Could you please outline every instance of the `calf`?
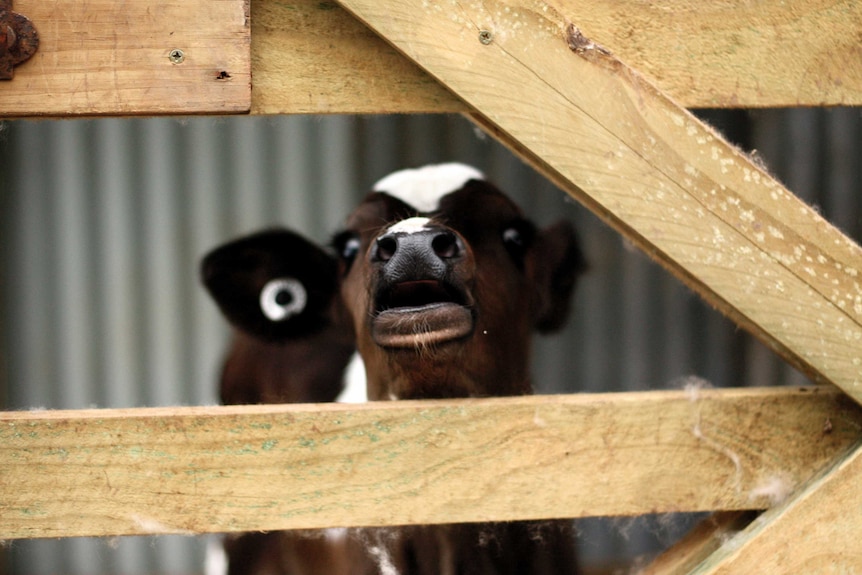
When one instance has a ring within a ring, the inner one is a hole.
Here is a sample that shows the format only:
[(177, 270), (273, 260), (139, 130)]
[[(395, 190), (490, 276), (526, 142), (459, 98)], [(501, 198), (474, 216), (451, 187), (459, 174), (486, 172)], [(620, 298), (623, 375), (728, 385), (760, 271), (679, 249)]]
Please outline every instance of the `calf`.
[[(343, 391), (345, 369), (355, 350), (352, 328), (337, 311), (333, 295), (337, 289), (337, 263), (325, 251), (296, 234), (282, 230), (269, 230), (235, 241), (208, 254), (202, 264), (203, 281), (226, 316), (237, 327), (222, 367), (219, 392), (222, 404), (311, 403), (335, 401)], [(341, 537), (334, 538), (319, 534), (287, 532), (233, 534), (225, 537), (223, 543), (228, 575), (329, 574), (347, 573), (354, 553), (362, 560), (356, 544)], [(208, 549), (207, 575), (224, 575), (220, 550), (210, 545)]]
[[(334, 238), (334, 259), (289, 232), (272, 232), (232, 243), (209, 255), (203, 265), (204, 281), (230, 321), (261, 340), (286, 341), (291, 353), (314, 338), (322, 353), (353, 341), (365, 365), (369, 400), (499, 396), (531, 393), (529, 366), (531, 331), (552, 332), (564, 324), (576, 279), (586, 266), (571, 226), (564, 222), (539, 231), (514, 203), (473, 168), (455, 163), (397, 172), (383, 179), (347, 219), (345, 229)], [(356, 553), (356, 545), (333, 541), (331, 552), (352, 555), (346, 573), (372, 573), (391, 569), (401, 573), (575, 573), (571, 527), (568, 522), (409, 526), (386, 532), (366, 531), (364, 537), (377, 537), (371, 553)], [(289, 570), (284, 559), (275, 573), (311, 573), (315, 570)], [(276, 304), (267, 314), (265, 291)], [(291, 361), (310, 356), (305, 350)]]
[(343, 372), (355, 349), (352, 329), (334, 296), (338, 287), (337, 262), (327, 252), (294, 233), (282, 230), (268, 230), (233, 242), (208, 254), (202, 264), (203, 281), (226, 316), (237, 329), (223, 365), (219, 395), (224, 404), (327, 402), (335, 400), (342, 389)]

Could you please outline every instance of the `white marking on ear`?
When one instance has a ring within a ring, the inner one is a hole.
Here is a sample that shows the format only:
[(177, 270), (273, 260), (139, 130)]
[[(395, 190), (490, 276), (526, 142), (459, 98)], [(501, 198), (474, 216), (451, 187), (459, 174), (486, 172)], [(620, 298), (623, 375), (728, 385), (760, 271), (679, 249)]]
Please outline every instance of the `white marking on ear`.
[(413, 217), (397, 222), (388, 229), (388, 232), (395, 233), (411, 234), (418, 233), (426, 229), (430, 221), (430, 218), (420, 217)]
[(345, 386), (335, 401), (339, 403), (364, 403), (368, 402), (367, 393), (367, 386), (364, 362), (358, 353), (354, 353), (344, 372), (343, 378), (345, 382)]
[(372, 187), (374, 191), (386, 193), (408, 204), (421, 213), (428, 213), (437, 210), (442, 197), (461, 188), (471, 179), (484, 180), (484, 174), (475, 168), (458, 162), (425, 166), (420, 168), (397, 171), (383, 178)]
[(270, 320), (275, 322), (282, 321), (299, 314), (304, 310), (307, 302), (307, 293), (301, 282), (293, 278), (287, 277), (270, 280), (262, 289), (259, 298), (259, 304), (264, 315)]

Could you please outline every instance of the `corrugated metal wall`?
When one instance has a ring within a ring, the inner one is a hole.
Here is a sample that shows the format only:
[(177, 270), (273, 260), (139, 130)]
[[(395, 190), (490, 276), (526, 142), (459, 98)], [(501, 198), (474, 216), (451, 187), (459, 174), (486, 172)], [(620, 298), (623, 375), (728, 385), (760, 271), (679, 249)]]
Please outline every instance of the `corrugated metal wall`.
[[(669, 387), (692, 373), (719, 386), (789, 384), (805, 381), (763, 347), (731, 325), (614, 233), (461, 117), (433, 116), (327, 117), (132, 119), (6, 122), (0, 131), (0, 346), (0, 382), (7, 409), (147, 406), (214, 403), (216, 375), (228, 330), (196, 280), (197, 262), (206, 251), (232, 237), (274, 224), (284, 224), (324, 242), (373, 181), (391, 170), (431, 162), (457, 160), (474, 164), (512, 193), (541, 224), (563, 216), (576, 222), (593, 267), (577, 295), (574, 318), (562, 335), (537, 340), (535, 384), (543, 392), (611, 391)], [(862, 174), (862, 117), (857, 109), (707, 113), (743, 146), (752, 147), (778, 177), (856, 239), (862, 231), (859, 184)], [(5, 548), (7, 570), (17, 574), (74, 573), (195, 573), (202, 567), (201, 539), (166, 537), (18, 542)], [(588, 559), (636, 555), (672, 538), (678, 522), (654, 517), (636, 522), (583, 521), (582, 547)]]

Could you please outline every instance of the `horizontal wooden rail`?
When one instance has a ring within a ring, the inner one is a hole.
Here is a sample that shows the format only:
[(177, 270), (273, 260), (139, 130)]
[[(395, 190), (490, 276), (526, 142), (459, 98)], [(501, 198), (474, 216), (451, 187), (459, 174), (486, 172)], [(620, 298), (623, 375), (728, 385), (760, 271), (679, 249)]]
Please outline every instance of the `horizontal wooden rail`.
[[(16, 69), (14, 81), (4, 82), (0, 91), (0, 116), (38, 116), (221, 113), (350, 113), (464, 112), (468, 106), (332, 1), (306, 0), (196, 0), (160, 5), (151, 1), (15, 0), (14, 9), (31, 18), (42, 39), (37, 55)], [(778, 0), (744, 3), (715, 0), (665, 0), (657, 2), (558, 0), (550, 3), (592, 39), (653, 80), (657, 86), (686, 107), (745, 107), (862, 104), (862, 64), (858, 40), (862, 24), (862, 4), (850, 0), (798, 0), (790, 4)], [(433, 2), (436, 18), (458, 18), (458, 2)], [(183, 53), (181, 58), (170, 57), (174, 49)], [(506, 22), (502, 11), (495, 26)]]
[(249, 0), (195, 0), (163, 3), (147, 0), (14, 0), (13, 9), (29, 18), (39, 33), (40, 45), (33, 57), (15, 69), (14, 79), (0, 83), (0, 116), (44, 116), (158, 114), (219, 114), (248, 113), (251, 100), (251, 86)]
[(777, 487), (788, 493), (862, 436), (862, 408), (829, 386), (798, 389), (691, 390), (445, 401), (374, 403), (357, 407), (338, 404), (27, 412), (0, 413), (0, 539), (18, 538), (210, 532), (640, 514), (651, 512), (726, 510), (768, 507)]

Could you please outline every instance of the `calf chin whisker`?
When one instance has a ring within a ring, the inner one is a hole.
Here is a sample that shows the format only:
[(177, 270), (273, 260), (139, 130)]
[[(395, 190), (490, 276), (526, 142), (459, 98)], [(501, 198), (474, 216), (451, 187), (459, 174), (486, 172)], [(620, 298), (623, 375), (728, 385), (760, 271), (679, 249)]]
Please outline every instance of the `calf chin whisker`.
[(437, 343), (428, 337), (433, 330), (427, 321), (414, 324), (414, 348), (421, 357), (427, 357), (433, 354), (437, 348)]

